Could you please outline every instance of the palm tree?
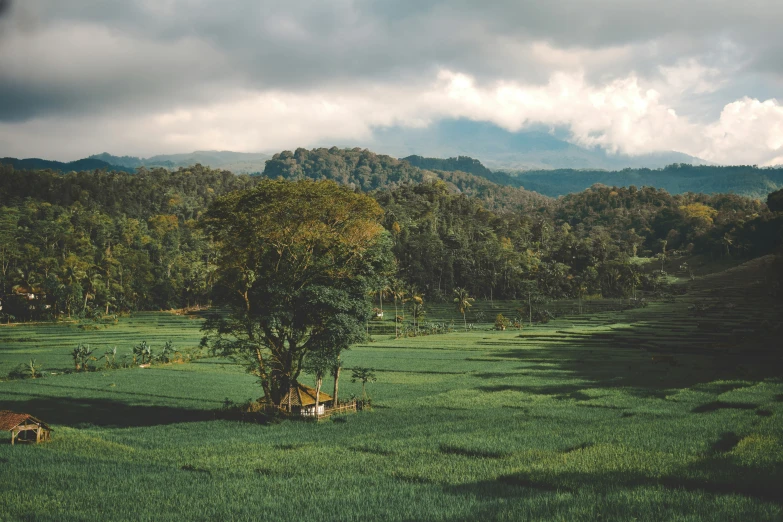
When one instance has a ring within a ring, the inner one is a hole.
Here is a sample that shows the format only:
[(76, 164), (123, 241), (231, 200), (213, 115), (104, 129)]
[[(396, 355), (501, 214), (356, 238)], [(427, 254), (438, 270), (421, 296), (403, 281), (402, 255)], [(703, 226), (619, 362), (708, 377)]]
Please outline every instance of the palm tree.
[(384, 282), (378, 292), (379, 296), (379, 306), (382, 316), (383, 314), (383, 299), (384, 295), (388, 295), (388, 294), (391, 290), (390, 285), (386, 282)]
[(395, 338), (399, 337), (397, 317), (398, 309), (397, 305), (398, 299), (403, 306), (402, 311), (403, 315), (402, 317), (404, 322), (404, 308), (405, 298), (407, 294), (407, 291), (404, 285), (404, 282), (398, 279), (394, 279), (389, 287), (394, 300), (395, 312)]
[(722, 243), (723, 243), (726, 249), (726, 255), (730, 257), (730, 247), (733, 246), (734, 242), (732, 238), (729, 233), (725, 233), (722, 239)]
[(457, 310), (463, 315), (463, 319), (465, 331), (467, 331), (466, 314), (467, 309), (471, 307), (474, 300), (474, 298), (470, 297), (466, 289), (458, 287), (454, 289), (455, 296), (454, 301), (457, 305)]
[(420, 317), (424, 315), (424, 311), (423, 298), (424, 294), (420, 293), (414, 288), (412, 288), (411, 293), (412, 309), (414, 324), (414, 328), (417, 335), (418, 333), (418, 325)]

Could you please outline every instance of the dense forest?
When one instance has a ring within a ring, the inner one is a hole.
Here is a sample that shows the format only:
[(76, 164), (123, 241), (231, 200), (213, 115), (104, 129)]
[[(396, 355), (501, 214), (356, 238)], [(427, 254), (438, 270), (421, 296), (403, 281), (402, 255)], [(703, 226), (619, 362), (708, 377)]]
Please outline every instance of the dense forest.
[(240, 176), (198, 165), (173, 171), (141, 168), (134, 174), (101, 170), (68, 173), (22, 170), (0, 164), (0, 318), (8, 321), (101, 314), (208, 304), (215, 286), (215, 248), (202, 229), (202, 216), (219, 195), (254, 186), (263, 178), (332, 180), (372, 195), (384, 210), (383, 224), (393, 237), (398, 279), (430, 301), (451, 299), (454, 289), (461, 286), (476, 297), (515, 298), (533, 294), (546, 298), (577, 297), (588, 295), (629, 296), (640, 290), (661, 291), (664, 275), (642, 269), (637, 257), (668, 256), (674, 251), (718, 257), (746, 257), (769, 253), (780, 240), (781, 214), (772, 212), (759, 200), (733, 195), (672, 194), (656, 188), (621, 188), (599, 185), (555, 200), (518, 188), (503, 187), (469, 173), (425, 170), (396, 159), (360, 149), (329, 149), (285, 151), (270, 159), (262, 176)]

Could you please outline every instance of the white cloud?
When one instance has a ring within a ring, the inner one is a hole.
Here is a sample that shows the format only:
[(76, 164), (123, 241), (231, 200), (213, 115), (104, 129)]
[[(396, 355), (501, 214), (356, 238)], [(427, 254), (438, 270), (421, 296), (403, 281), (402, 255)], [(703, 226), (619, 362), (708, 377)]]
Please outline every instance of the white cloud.
[[(696, 123), (678, 115), (669, 99), (684, 83), (678, 84), (665, 95), (648, 82), (633, 74), (598, 85), (588, 82), (582, 73), (556, 73), (543, 85), (528, 85), (508, 81), (481, 86), (469, 75), (443, 69), (429, 85), (403, 87), (379, 84), (297, 93), (285, 91), (225, 91), (220, 102), (180, 107), (166, 112), (134, 114), (129, 113), (39, 118), (19, 123), (0, 123), (0, 145), (7, 154), (26, 156), (42, 150), (50, 157), (73, 159), (101, 151), (147, 155), (201, 149), (224, 149), (240, 151), (272, 151), (327, 142), (368, 142), (375, 127), (395, 126), (422, 127), (442, 118), (462, 118), (491, 122), (515, 132), (533, 124), (570, 127), (574, 143), (633, 155), (673, 149), (719, 163), (769, 164), (780, 160), (783, 143), (783, 108), (774, 100), (762, 101), (746, 98), (727, 104), (714, 122)], [(697, 87), (703, 75), (684, 74)], [(686, 70), (700, 69), (687, 61)]]
[(677, 93), (682, 94), (688, 93), (701, 94), (716, 92), (724, 82), (722, 78), (720, 69), (713, 67), (706, 67), (693, 58), (685, 60), (681, 60), (672, 66), (660, 66), (659, 68), (664, 78), (666, 87)]
[(746, 97), (725, 106), (718, 121), (706, 128), (706, 148), (701, 154), (718, 158), (724, 163), (743, 164), (757, 164), (768, 165), (781, 163), (781, 152), (783, 152), (783, 108), (774, 98), (763, 102)]

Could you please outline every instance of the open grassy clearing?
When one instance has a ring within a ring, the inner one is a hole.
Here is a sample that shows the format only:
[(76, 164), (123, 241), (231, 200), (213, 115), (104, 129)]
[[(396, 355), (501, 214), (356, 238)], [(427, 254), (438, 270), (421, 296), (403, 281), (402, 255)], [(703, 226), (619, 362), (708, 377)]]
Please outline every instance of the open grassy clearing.
[[(0, 382), (0, 408), (32, 412), (56, 427), (51, 444), (19, 447), (0, 444), (0, 505), (9, 519), (189, 519), (370, 520), (564, 519), (569, 520), (775, 520), (783, 517), (780, 488), (783, 478), (783, 382), (776, 366), (781, 356), (748, 326), (765, 306), (763, 284), (754, 284), (758, 265), (697, 281), (692, 295), (626, 312), (596, 312), (518, 331), (478, 331), (396, 340), (387, 338), (346, 352), (346, 366), (376, 367), (379, 382), (369, 385), (376, 409), (318, 424), (287, 421), (269, 426), (217, 420), (215, 413), (225, 399), (240, 402), (261, 394), (258, 385), (238, 367), (216, 358), (187, 364)], [(172, 325), (197, 342), (198, 330), (178, 316), (154, 314), (143, 319)], [(149, 328), (130, 329), (121, 324), (81, 336), (140, 331), (155, 345)], [(732, 300), (733, 308), (714, 306), (694, 314), (689, 308), (694, 302)], [(734, 331), (733, 346), (702, 342)], [(360, 385), (341, 380), (341, 395), (360, 394)], [(674, 364), (652, 362), (652, 354), (675, 354)], [(772, 325), (776, 318), (774, 307), (765, 320)], [(47, 346), (57, 350), (54, 332)], [(753, 350), (752, 358), (737, 352)]]

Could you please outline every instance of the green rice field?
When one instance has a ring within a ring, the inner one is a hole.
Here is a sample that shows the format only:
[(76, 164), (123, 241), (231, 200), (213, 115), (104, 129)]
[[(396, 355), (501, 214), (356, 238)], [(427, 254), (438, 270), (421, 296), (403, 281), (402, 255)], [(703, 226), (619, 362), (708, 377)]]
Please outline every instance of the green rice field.
[[(31, 413), (55, 427), (50, 444), (10, 446), (0, 433), (0, 520), (726, 520), (780, 520), (783, 516), (783, 384), (780, 372), (780, 350), (773, 341), (781, 312), (766, 295), (760, 262), (697, 280), (685, 296), (626, 311), (592, 309), (584, 315), (566, 315), (547, 324), (495, 332), (486, 323), (471, 331), (401, 339), (376, 332), (374, 342), (354, 347), (344, 355), (346, 367), (375, 367), (378, 381), (368, 385), (374, 409), (317, 423), (289, 421), (267, 424), (223, 420), (218, 412), (225, 401), (243, 402), (261, 395), (256, 380), (228, 360), (204, 358), (186, 364), (62, 374), (72, 366), (70, 352), (78, 341), (98, 347), (116, 346), (121, 354), (143, 339), (156, 347), (169, 340), (182, 349), (198, 346), (200, 320), (166, 313), (137, 314), (93, 331), (67, 325), (0, 326), (0, 375), (33, 356), (50, 371), (43, 378), (0, 381), (0, 408)], [(346, 370), (339, 389), (343, 399), (362, 392)], [(461, 324), (446, 305), (432, 308), (431, 318)], [(513, 303), (482, 304), (489, 311), (512, 309)]]

